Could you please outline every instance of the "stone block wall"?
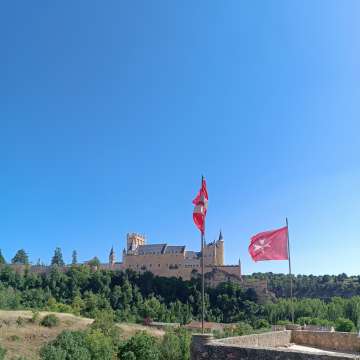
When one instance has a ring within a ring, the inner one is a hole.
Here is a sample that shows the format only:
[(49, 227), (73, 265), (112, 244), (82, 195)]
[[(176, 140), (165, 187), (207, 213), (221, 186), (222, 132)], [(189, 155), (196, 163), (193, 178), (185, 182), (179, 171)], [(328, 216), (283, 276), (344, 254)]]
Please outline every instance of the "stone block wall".
[(360, 352), (360, 339), (357, 334), (353, 333), (334, 332), (316, 331), (310, 331), (302, 330), (300, 331), (292, 331), (291, 341), (299, 345), (303, 345), (316, 347), (324, 349), (351, 352)]
[(291, 331), (279, 331), (277, 332), (269, 332), (261, 334), (255, 334), (243, 336), (239, 336), (221, 339), (213, 341), (213, 344), (226, 344), (243, 346), (256, 347), (273, 347), (286, 346), (290, 344), (291, 340)]
[[(331, 354), (303, 352), (287, 349), (286, 345), (293, 341), (292, 333), (294, 333), (294, 339), (300, 339), (301, 331), (282, 331), (256, 335), (252, 335), (233, 338), (214, 340), (212, 335), (193, 335), (191, 346), (191, 360), (286, 360), (337, 360), (360, 359), (359, 356), (351, 354)], [(340, 333), (339, 337), (329, 338), (329, 342), (332, 340), (339, 344), (344, 339), (343, 345), (348, 342), (354, 344), (350, 339), (352, 336), (345, 340), (345, 336)], [(308, 333), (307, 338), (303, 336), (304, 345), (318, 347), (322, 347), (315, 343), (316, 338), (313, 338), (314, 342), (312, 345), (305, 339), (312, 339)], [(282, 347), (277, 349), (276, 345)]]

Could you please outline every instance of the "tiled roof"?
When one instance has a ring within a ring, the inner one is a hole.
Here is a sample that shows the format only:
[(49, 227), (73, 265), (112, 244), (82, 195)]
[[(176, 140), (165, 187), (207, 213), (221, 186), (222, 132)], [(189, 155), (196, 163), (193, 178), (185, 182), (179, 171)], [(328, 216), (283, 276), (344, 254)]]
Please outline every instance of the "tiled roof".
[(186, 251), (185, 253), (185, 257), (189, 259), (197, 259), (200, 255), (200, 253), (193, 251)]
[(185, 246), (166, 246), (165, 253), (166, 254), (170, 254), (183, 253), (185, 250)]
[(148, 245), (139, 245), (137, 249), (137, 253), (138, 255), (153, 254), (162, 254), (166, 246), (166, 244), (150, 244)]

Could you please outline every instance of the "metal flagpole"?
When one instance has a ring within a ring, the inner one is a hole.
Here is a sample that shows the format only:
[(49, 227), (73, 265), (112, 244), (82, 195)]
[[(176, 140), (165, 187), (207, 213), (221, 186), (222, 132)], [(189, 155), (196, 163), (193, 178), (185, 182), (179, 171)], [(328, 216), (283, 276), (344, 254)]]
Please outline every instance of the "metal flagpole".
[(293, 294), (293, 284), (291, 266), (291, 258), (290, 245), (289, 234), (288, 219), (286, 216), (287, 235), (288, 254), (289, 271), (290, 283), (290, 290), (291, 308), (291, 313), (292, 323), (294, 323), (294, 313)]
[[(205, 290), (204, 271), (204, 242), (205, 222), (205, 215), (204, 217), (204, 225), (203, 223), (204, 232), (201, 232), (201, 260), (202, 280), (202, 299), (201, 297), (202, 303), (202, 334), (204, 334), (204, 317), (205, 309), (204, 302)], [(201, 189), (203, 185), (203, 181), (204, 177), (202, 175), (201, 187)]]

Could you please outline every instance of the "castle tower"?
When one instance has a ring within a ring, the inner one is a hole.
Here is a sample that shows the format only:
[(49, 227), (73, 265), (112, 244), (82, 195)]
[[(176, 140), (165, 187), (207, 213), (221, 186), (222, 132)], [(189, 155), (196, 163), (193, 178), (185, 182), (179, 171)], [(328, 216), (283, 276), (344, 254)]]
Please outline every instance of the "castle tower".
[(114, 266), (116, 260), (115, 255), (114, 249), (112, 246), (109, 256), (109, 266), (112, 267)]
[(135, 233), (128, 233), (127, 236), (127, 251), (133, 251), (140, 245), (145, 245), (145, 237), (142, 235)]
[(219, 237), (217, 241), (216, 242), (216, 265), (221, 266), (225, 265), (224, 264), (224, 241), (222, 233), (222, 232), (220, 229)]

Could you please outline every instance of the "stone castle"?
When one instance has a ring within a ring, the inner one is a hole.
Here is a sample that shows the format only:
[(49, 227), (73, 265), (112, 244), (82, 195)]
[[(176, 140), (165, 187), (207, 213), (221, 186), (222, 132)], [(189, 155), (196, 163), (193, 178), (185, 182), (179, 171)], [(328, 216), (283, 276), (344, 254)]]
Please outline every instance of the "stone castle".
[[(180, 277), (185, 280), (189, 280), (196, 272), (201, 273), (201, 253), (189, 250), (183, 245), (169, 245), (165, 243), (155, 244), (146, 244), (145, 236), (135, 233), (129, 233), (126, 239), (126, 248), (123, 249), (122, 256), (122, 262), (116, 262), (115, 253), (113, 247), (110, 252), (108, 268), (113, 269), (117, 269), (122, 270), (129, 269), (140, 272), (149, 271), (158, 276), (171, 277)], [(204, 268), (206, 274), (215, 272), (223, 274), (223, 280), (241, 280), (241, 269), (240, 260), (238, 265), (224, 265), (224, 241), (221, 230), (218, 239), (208, 244), (205, 244), (204, 251)]]
[[(194, 276), (201, 274), (201, 253), (186, 249), (185, 245), (169, 245), (165, 243), (155, 244), (147, 244), (145, 236), (135, 233), (128, 233), (126, 239), (126, 248), (122, 249), (122, 262), (117, 263), (114, 248), (110, 251), (108, 264), (100, 264), (101, 268), (111, 270), (124, 270), (129, 269), (141, 273), (149, 271), (157, 276), (182, 278), (184, 280), (189, 280)], [(221, 230), (218, 239), (204, 246), (204, 262), (205, 280), (208, 286), (215, 287), (224, 282), (232, 282), (237, 283), (244, 288), (253, 288), (258, 295), (259, 301), (264, 302), (271, 296), (267, 289), (267, 280), (247, 279), (242, 276), (240, 259), (238, 265), (224, 265), (224, 240)]]

